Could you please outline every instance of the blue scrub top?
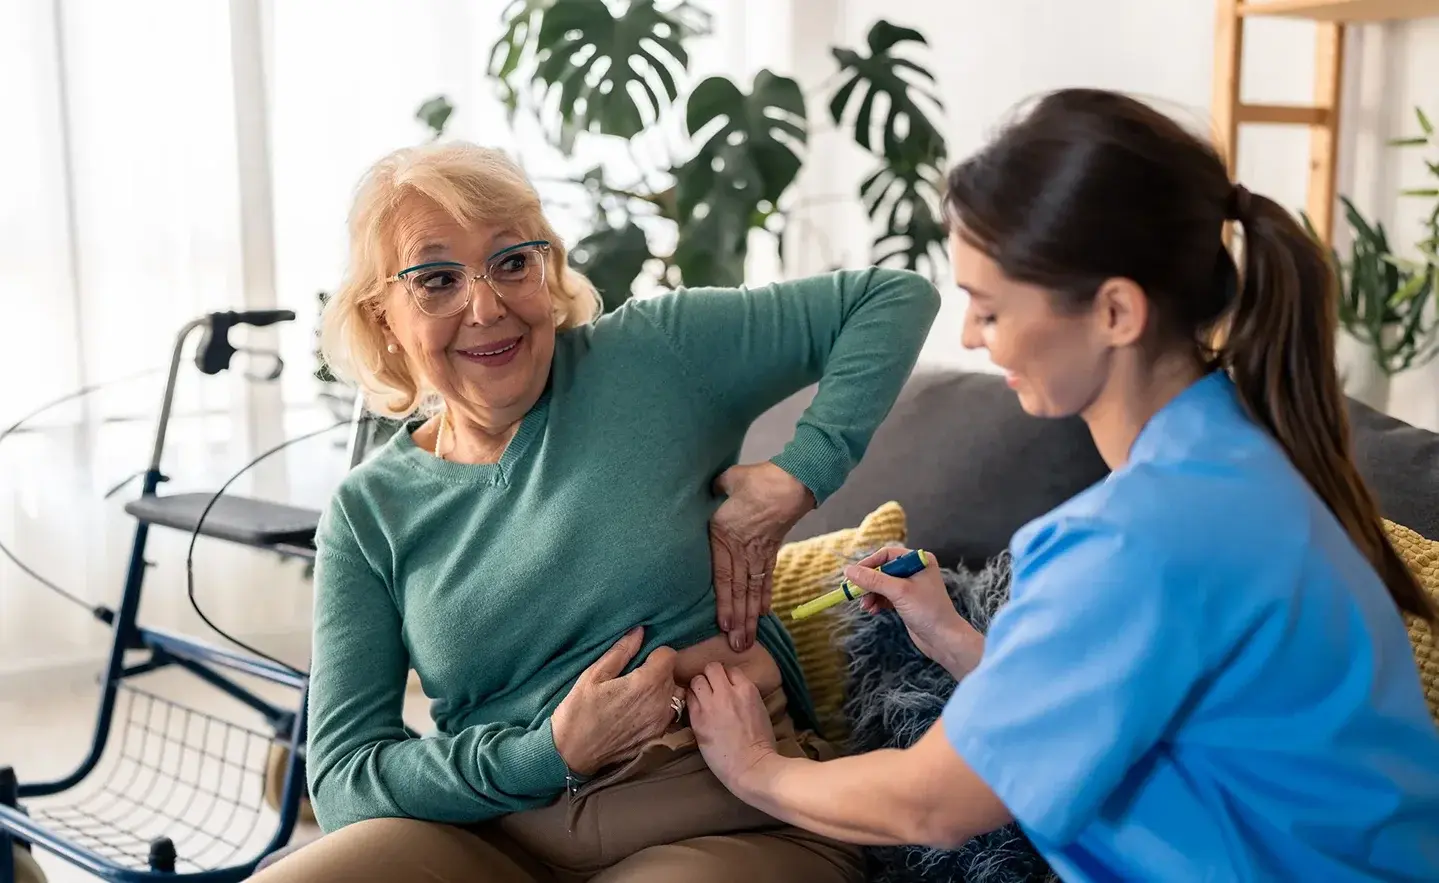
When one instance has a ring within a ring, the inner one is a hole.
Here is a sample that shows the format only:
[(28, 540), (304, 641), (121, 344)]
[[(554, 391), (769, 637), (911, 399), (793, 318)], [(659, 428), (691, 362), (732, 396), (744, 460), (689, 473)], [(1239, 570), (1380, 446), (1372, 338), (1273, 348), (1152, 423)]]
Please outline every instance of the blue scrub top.
[(954, 748), (1005, 804), (1051, 865), (1067, 881), (1439, 881), (1439, 730), (1428, 713), (1403, 620), (1378, 576), (1273, 439), (1248, 418), (1227, 375), (1214, 372), (1188, 388), (1151, 419), (1133, 445), (1129, 462), (1107, 479), (1019, 531), (1013, 539), (1013, 597), (992, 622), (981, 664), (960, 682), (942, 713), (943, 729)]

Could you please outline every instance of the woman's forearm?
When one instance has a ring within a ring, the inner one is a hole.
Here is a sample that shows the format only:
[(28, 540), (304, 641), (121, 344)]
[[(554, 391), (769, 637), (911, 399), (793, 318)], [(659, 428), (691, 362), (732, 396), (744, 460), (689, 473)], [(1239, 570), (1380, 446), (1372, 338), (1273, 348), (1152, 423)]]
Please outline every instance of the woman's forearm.
[(811, 297), (808, 315), (831, 315), (834, 321), (825, 327), (812, 320), (801, 334), (792, 333), (790, 348), (806, 337), (819, 372), (820, 387), (796, 427), (792, 442), (772, 460), (807, 486), (821, 503), (839, 487), (867, 449), (868, 443), (898, 397), (917, 360), (939, 309), (939, 295), (932, 283), (912, 272), (875, 269), (839, 278), (840, 296)]

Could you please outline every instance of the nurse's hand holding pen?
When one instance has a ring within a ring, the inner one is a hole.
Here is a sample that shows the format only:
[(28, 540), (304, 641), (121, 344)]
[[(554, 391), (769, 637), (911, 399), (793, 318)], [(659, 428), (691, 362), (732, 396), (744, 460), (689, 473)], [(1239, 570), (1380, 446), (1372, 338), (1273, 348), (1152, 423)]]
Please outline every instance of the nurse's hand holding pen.
[[(886, 751), (822, 764), (802, 759), (780, 757), (776, 752), (771, 724), (758, 690), (742, 672), (713, 663), (690, 683), (688, 709), (701, 753), (716, 776), (741, 799), (790, 823), (853, 843), (952, 845), (957, 832), (989, 830), (1010, 820), (1008, 812), (983, 782), (957, 757), (936, 727), (911, 748), (902, 762)], [(931, 558), (926, 569), (905, 580), (883, 574), (876, 569), (909, 550), (891, 546), (846, 569), (845, 576), (868, 592), (859, 600), (868, 613), (896, 610), (917, 647), (959, 680), (977, 665), (983, 653), (984, 638), (959, 615), (948, 596), (938, 567)], [(910, 795), (891, 805), (872, 786), (878, 777), (894, 787), (895, 793)], [(954, 785), (974, 796), (969, 801), (953, 801)], [(966, 818), (954, 818), (940, 807), (957, 806)], [(940, 789), (934, 800), (911, 798)], [(836, 814), (830, 807), (847, 807), (849, 811)]]
[(891, 609), (899, 614), (917, 648), (928, 657), (941, 665), (956, 679), (962, 678), (978, 663), (984, 647), (983, 637), (958, 613), (948, 595), (940, 571), (932, 556), (926, 554), (927, 569), (906, 579), (894, 577), (879, 572), (879, 567), (907, 553), (908, 549), (896, 546), (883, 549), (846, 569), (845, 577), (868, 592), (859, 600), (868, 614)]

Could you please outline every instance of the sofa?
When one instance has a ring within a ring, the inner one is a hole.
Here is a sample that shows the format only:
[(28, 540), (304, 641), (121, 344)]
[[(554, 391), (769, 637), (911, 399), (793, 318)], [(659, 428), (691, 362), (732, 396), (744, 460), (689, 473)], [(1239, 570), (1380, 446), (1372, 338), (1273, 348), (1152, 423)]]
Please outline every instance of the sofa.
[[(1015, 530), (1103, 478), (1107, 471), (1081, 419), (1038, 419), (1023, 413), (1014, 394), (996, 374), (948, 369), (915, 371), (844, 487), (798, 523), (788, 538), (792, 547), (854, 528), (892, 500), (903, 510), (907, 544), (933, 552), (946, 569), (980, 569), (1005, 550)], [(1379, 500), (1384, 516), (1431, 540), (1439, 540), (1439, 433), (1425, 432), (1351, 400), (1349, 410), (1356, 461)], [(779, 452), (792, 436), (794, 425), (815, 393), (812, 387), (778, 404), (753, 424), (742, 449), (741, 462), (759, 462)]]
[[(977, 566), (1004, 550), (1016, 529), (1104, 477), (1108, 471), (1080, 418), (1044, 419), (1028, 416), (1001, 377), (987, 373), (944, 369), (916, 371), (844, 486), (796, 526), (789, 539), (801, 540), (853, 526), (883, 502), (894, 500), (905, 509), (910, 545), (932, 551), (946, 567)], [(1348, 402), (1355, 461), (1378, 499), (1384, 516), (1432, 540), (1439, 540), (1439, 434), (1419, 429), (1352, 400)], [(743, 463), (769, 458), (783, 447), (815, 391), (811, 388), (779, 404), (754, 424), (742, 450)]]

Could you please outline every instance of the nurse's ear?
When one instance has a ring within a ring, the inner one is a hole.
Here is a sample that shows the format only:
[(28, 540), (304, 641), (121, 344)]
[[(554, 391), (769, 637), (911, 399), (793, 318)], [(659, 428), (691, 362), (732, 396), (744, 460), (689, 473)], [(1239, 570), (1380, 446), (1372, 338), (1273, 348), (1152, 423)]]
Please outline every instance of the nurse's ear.
[(1118, 348), (1135, 345), (1142, 339), (1148, 326), (1150, 304), (1144, 290), (1132, 280), (1121, 277), (1107, 279), (1100, 285), (1092, 305), (1092, 316), (1097, 325), (1100, 337), (1111, 347)]

